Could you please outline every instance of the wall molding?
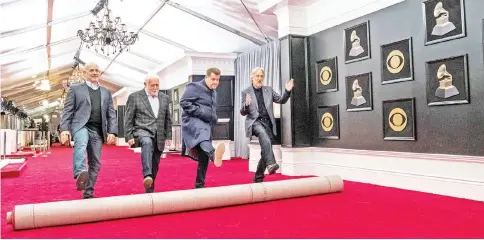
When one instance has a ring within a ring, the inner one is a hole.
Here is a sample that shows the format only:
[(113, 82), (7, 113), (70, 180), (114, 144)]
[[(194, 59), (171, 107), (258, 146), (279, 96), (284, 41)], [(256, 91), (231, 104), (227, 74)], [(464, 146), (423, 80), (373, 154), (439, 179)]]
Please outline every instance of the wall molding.
[(291, 176), (312, 175), (320, 176), (334, 174), (340, 175), (345, 180), (398, 188), (461, 198), (484, 201), (484, 157), (413, 153), (399, 152), (319, 148), (309, 147), (311, 148), (281, 148), (282, 156), (282, 174)]
[[(291, 3), (279, 1), (276, 6), (271, 7), (273, 13), (277, 15), (278, 23), (278, 32), (279, 38), (289, 35), (295, 35), (308, 36), (333, 27), (353, 20), (383, 9), (405, 1), (407, 0), (347, 0), (343, 1), (337, 0), (321, 0), (317, 1), (313, 1), (312, 4), (303, 6), (297, 5), (291, 5)], [(263, 7), (269, 9), (267, 5)]]

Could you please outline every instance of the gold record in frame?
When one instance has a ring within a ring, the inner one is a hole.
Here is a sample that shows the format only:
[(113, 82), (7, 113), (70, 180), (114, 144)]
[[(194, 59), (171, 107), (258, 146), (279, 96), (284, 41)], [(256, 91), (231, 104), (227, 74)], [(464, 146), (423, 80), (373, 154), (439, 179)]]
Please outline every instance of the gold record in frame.
[(321, 118), (321, 125), (323, 130), (327, 132), (331, 131), (333, 128), (334, 123), (334, 119), (331, 113), (327, 112), (326, 113), (325, 112)]
[(412, 38), (409, 38), (382, 45), (381, 48), (381, 83), (384, 84), (394, 83), (406, 81), (410, 81), (414, 80), (413, 73), (413, 55)]
[(401, 72), (405, 64), (405, 58), (403, 53), (399, 50), (393, 50), (388, 54), (386, 62), (386, 66), (389, 72), (395, 74)]
[(383, 140), (407, 140), (414, 141), (417, 139), (416, 134), (416, 127), (415, 98), (406, 98), (402, 99), (386, 100), (382, 102), (383, 128)]
[(389, 115), (388, 121), (389, 125), (394, 131), (399, 132), (403, 131), (406, 128), (407, 124), (407, 115), (403, 109), (399, 108), (393, 108)]
[(339, 118), (339, 105), (334, 105), (330, 106), (317, 106), (317, 120), (315, 121), (318, 131), (318, 139), (340, 139)]
[(338, 90), (338, 74), (337, 57), (332, 57), (334, 58), (323, 59), (316, 62), (315, 83), (316, 81), (316, 93), (334, 92)]
[(332, 78), (332, 69), (327, 66), (325, 66), (321, 69), (320, 74), (320, 80), (321, 84), (326, 85), (324, 86), (328, 85), (331, 82)]

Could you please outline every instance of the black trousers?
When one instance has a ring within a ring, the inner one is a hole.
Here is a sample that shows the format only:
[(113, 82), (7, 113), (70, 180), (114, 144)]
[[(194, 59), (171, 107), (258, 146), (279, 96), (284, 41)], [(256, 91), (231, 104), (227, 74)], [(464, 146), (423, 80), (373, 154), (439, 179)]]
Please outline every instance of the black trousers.
[(275, 137), (272, 131), (272, 125), (269, 119), (257, 119), (252, 126), (252, 131), (253, 135), (257, 137), (259, 141), (261, 148), (261, 158), (259, 161), (256, 172), (254, 178), (253, 182), (262, 182), (264, 178), (264, 173), (268, 165), (272, 165), (276, 163), (272, 147), (274, 140), (275, 142)]
[(146, 137), (140, 137), (139, 142), (141, 149), (141, 159), (143, 175), (143, 178), (150, 176), (154, 180), (152, 185), (149, 189), (145, 189), (147, 193), (152, 193), (154, 190), (155, 182), (158, 171), (159, 164), (162, 153), (158, 148), (156, 138)]
[(205, 186), (205, 180), (208, 167), (210, 161), (213, 161), (215, 149), (214, 148), (211, 141), (203, 141), (194, 148), (193, 151), (196, 151), (198, 156), (197, 159), (193, 159), (199, 162), (198, 163), (196, 178), (195, 183), (195, 188), (204, 188)]

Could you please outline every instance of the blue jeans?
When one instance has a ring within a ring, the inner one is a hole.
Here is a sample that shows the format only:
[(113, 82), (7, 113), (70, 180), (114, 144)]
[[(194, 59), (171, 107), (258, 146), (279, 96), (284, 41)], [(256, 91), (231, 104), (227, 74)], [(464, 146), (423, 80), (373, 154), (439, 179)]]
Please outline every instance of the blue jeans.
[(86, 154), (87, 152), (88, 166), (89, 180), (87, 184), (86, 188), (83, 194), (85, 197), (89, 197), (93, 195), (94, 190), (94, 186), (96, 182), (101, 165), (100, 159), (101, 157), (101, 152), (103, 141), (102, 137), (98, 133), (87, 128), (83, 127), (78, 131), (74, 134), (73, 171), (75, 179), (81, 172), (86, 171), (85, 158), (86, 160)]

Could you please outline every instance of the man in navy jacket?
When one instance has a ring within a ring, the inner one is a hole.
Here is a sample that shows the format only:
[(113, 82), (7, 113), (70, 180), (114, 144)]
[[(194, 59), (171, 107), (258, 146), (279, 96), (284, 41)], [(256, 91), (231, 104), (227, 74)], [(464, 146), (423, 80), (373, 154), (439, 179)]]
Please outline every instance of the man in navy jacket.
[(212, 130), (218, 119), (216, 112), (216, 88), (218, 88), (221, 71), (216, 68), (211, 68), (206, 71), (206, 76), (204, 80), (188, 84), (180, 101), (180, 105), (182, 109), (182, 137), (185, 148), (182, 154), (198, 161), (197, 173), (195, 187), (202, 188), (205, 186), (205, 178), (209, 161), (213, 161), (216, 167), (220, 167), (222, 163), (222, 157), (225, 150), (224, 144), (219, 144), (215, 150), (212, 144)]

